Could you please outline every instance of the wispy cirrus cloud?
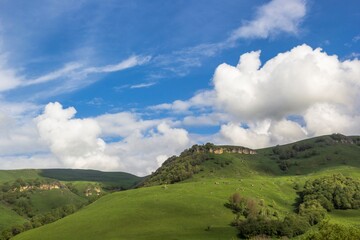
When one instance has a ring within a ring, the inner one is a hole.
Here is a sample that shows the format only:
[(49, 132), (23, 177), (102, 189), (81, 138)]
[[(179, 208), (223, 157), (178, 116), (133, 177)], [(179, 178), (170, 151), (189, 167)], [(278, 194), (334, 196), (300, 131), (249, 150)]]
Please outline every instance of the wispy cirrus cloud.
[(301, 24), (307, 12), (306, 0), (273, 0), (259, 7), (258, 7), (254, 18), (249, 21), (243, 21), (243, 24), (237, 29), (233, 31), (230, 36), (219, 42), (211, 43), (204, 43), (175, 51), (170, 54), (155, 56), (153, 60), (154, 63), (165, 70), (179, 76), (183, 76), (188, 74), (191, 68), (201, 66), (203, 59), (214, 56), (227, 49), (234, 48), (239, 40), (244, 39), (264, 39), (282, 34), (286, 34), (295, 35), (299, 33)]
[(157, 84), (159, 82), (142, 82), (144, 83), (132, 84), (134, 85), (129, 84), (125, 84), (120, 86), (117, 86), (113, 88), (115, 91), (120, 92), (126, 89), (135, 89), (148, 88), (153, 86)]
[(274, 0), (258, 8), (254, 19), (250, 21), (245, 21), (244, 24), (234, 31), (228, 41), (234, 41), (243, 38), (267, 38), (273, 35), (280, 34), (280, 33), (297, 34), (299, 30), (299, 26), (306, 14), (306, 0)]
[(151, 56), (140, 56), (136, 55), (128, 58), (118, 63), (113, 65), (109, 65), (98, 67), (92, 67), (86, 68), (82, 71), (87, 74), (94, 73), (107, 73), (120, 71), (126, 69), (147, 63), (151, 60)]
[(55, 80), (61, 78), (65, 76), (68, 76), (72, 74), (76, 71), (82, 68), (82, 64), (75, 62), (70, 62), (72, 63), (67, 63), (63, 68), (59, 69), (34, 79), (25, 81), (20, 85), (23, 86), (29, 86), (44, 83)]
[(156, 82), (151, 82), (147, 83), (143, 83), (132, 85), (131, 84), (130, 89), (133, 89), (146, 88), (153, 86), (157, 84)]
[(360, 41), (360, 34), (355, 36), (354, 36), (352, 40), (352, 42), (356, 43), (356, 42)]
[(7, 61), (7, 57), (5, 54), (1, 54), (3, 55), (0, 55), (0, 79), (1, 77), (0, 86), (0, 92), (6, 91), (15, 88), (21, 84), (23, 80), (23, 76), (19, 76), (19, 75), (16, 70), (16, 69), (9, 67)]
[(42, 96), (54, 95), (59, 93), (76, 90), (77, 89), (88, 85), (101, 78), (94, 78), (93, 75), (113, 73), (138, 66), (144, 65), (150, 61), (152, 57), (148, 56), (134, 55), (118, 63), (97, 67), (89, 67), (84, 65), (79, 62), (70, 62), (65, 64), (65, 66), (59, 69), (45, 74), (34, 79), (30, 79), (25, 76), (19, 76), (16, 70), (7, 66), (6, 58), (0, 56), (0, 75), (2, 78), (0, 85), (0, 92), (4, 92), (10, 90), (44, 84), (53, 82), (55, 86), (50, 90), (46, 90), (46, 93), (41, 93)]

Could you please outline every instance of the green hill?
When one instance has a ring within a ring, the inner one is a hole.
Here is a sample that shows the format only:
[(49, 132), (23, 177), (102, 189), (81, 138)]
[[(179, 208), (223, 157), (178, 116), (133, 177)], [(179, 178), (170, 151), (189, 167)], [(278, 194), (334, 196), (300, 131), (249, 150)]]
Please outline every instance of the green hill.
[(67, 215), (72, 213), (114, 190), (122, 190), (131, 188), (140, 182), (144, 178), (121, 172), (105, 172), (90, 170), (56, 169), (45, 169), (41, 170), (27, 169), (25, 170), (1, 170), (0, 173), (0, 239), (7, 239), (13, 235), (28, 229), (52, 222)]
[(41, 178), (41, 176), (39, 174), (41, 170), (29, 169), (26, 169), (22, 170), (0, 170), (0, 184), (3, 183), (7, 182), (14, 181), (17, 179), (21, 178), (25, 180), (28, 179), (32, 179)]
[(68, 169), (67, 169), (44, 169), (39, 171), (39, 175), (43, 177), (49, 178), (56, 179), (60, 181), (77, 181), (96, 182), (101, 183), (103, 188), (108, 189), (117, 189), (115, 190), (129, 189), (133, 187), (139, 183), (143, 178), (128, 173), (122, 172), (104, 172), (93, 170)]
[[(237, 217), (230, 209), (224, 206), (228, 203), (229, 197), (235, 193), (239, 193), (241, 197), (255, 199), (263, 205), (269, 212), (277, 214), (276, 219), (283, 219), (293, 214), (296, 210), (299, 197), (297, 193), (308, 180), (313, 180), (339, 173), (346, 177), (350, 177), (356, 181), (360, 181), (360, 137), (348, 137), (337, 134), (329, 136), (320, 137), (282, 146), (256, 150), (256, 154), (241, 147), (207, 145), (201, 146), (195, 146), (185, 151), (178, 157), (173, 157), (168, 160), (152, 175), (143, 182), (141, 188), (110, 194), (85, 207), (76, 213), (50, 224), (23, 233), (15, 237), (16, 240), (27, 239), (233, 239), (237, 237), (238, 230), (229, 224)], [(360, 209), (355, 209), (330, 211), (327, 215), (331, 224), (340, 223), (344, 225), (360, 227)]]

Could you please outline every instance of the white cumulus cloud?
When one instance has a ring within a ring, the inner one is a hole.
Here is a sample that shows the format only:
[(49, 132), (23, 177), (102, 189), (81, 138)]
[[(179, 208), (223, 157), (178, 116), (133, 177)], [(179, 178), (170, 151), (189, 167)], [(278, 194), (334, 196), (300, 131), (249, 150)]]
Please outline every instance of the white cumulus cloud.
[[(281, 53), (262, 64), (260, 59), (261, 51), (254, 51), (242, 54), (237, 65), (233, 66), (224, 63), (218, 66), (213, 77), (213, 89), (200, 92), (188, 100), (178, 100), (152, 107), (157, 110), (167, 110), (176, 113), (193, 113), (197, 111), (194, 115), (188, 115), (183, 118), (182, 124), (195, 126), (200, 124), (220, 126), (220, 131), (212, 137), (219, 143), (234, 144), (257, 148), (296, 141), (304, 138), (337, 132), (348, 134), (360, 134), (360, 128), (357, 123), (360, 119), (360, 63), (359, 59), (341, 60), (335, 55), (329, 55), (320, 48), (314, 49), (304, 43), (286, 52)], [(207, 109), (205, 113), (198, 112), (203, 108)]]
[(99, 136), (101, 132), (101, 129), (98, 123), (92, 119), (73, 119), (76, 111), (73, 107), (63, 109), (62, 105), (56, 102), (57, 103), (49, 103), (45, 108), (44, 113), (37, 118), (37, 126), (41, 137), (49, 146), (51, 151), (65, 167), (80, 168), (94, 168), (106, 170), (107, 169), (114, 169), (118, 167), (118, 158), (114, 156), (110, 156), (105, 153), (106, 144)]
[(242, 120), (263, 119), (267, 118), (278, 119), (291, 114), (298, 114), (302, 115), (307, 109), (317, 103), (340, 104), (345, 108), (349, 108), (359, 101), (359, 93), (360, 61), (356, 60), (342, 62), (334, 55), (330, 56), (323, 52), (319, 48), (314, 49), (304, 44), (284, 53), (281, 53), (268, 61), (261, 67), (259, 58), (260, 52), (253, 52), (244, 54), (240, 58), (239, 64), (235, 67), (225, 64), (220, 65), (216, 70), (214, 76), (214, 85), (217, 97), (218, 104), (237, 117)]
[[(76, 111), (73, 107), (63, 108), (61, 104), (56, 102), (47, 104), (43, 113), (35, 119), (40, 137), (50, 150), (51, 155), (55, 156), (58, 162), (51, 161), (49, 165), (76, 168), (90, 168), (104, 170), (119, 170), (133, 173), (139, 175), (146, 175), (154, 171), (169, 157), (173, 155), (178, 154), (191, 145), (191, 141), (186, 130), (172, 127), (174, 123), (167, 119), (144, 120), (138, 115), (134, 113), (124, 112), (101, 115), (95, 118), (89, 118), (83, 119), (75, 118)], [(108, 139), (107, 143), (104, 141)]]
[(109, 144), (110, 152), (117, 155), (121, 156), (124, 169), (139, 175), (149, 174), (160, 166), (170, 156), (181, 153), (186, 148), (190, 146), (191, 142), (187, 131), (183, 129), (170, 127), (167, 123), (164, 122), (159, 124), (154, 128), (149, 129), (149, 131), (145, 131), (136, 130), (121, 141)]
[[(357, 123), (360, 119), (360, 61), (356, 59), (352, 60), (340, 61), (336, 55), (328, 55), (319, 48), (313, 49), (306, 44), (296, 47), (287, 52), (281, 53), (269, 60), (262, 67), (260, 60), (260, 51), (246, 53), (242, 55), (236, 67), (225, 64), (220, 65), (216, 70), (214, 76), (214, 85), (216, 97), (216, 108), (231, 114), (236, 121), (222, 125), (220, 134), (231, 143), (238, 144), (244, 144), (253, 147), (263, 147), (280, 143), (292, 142), (303, 138), (338, 132), (346, 134), (360, 134), (360, 128)], [(288, 120), (295, 115), (303, 119), (302, 123), (295, 120)], [(246, 123), (246, 128), (236, 122)]]

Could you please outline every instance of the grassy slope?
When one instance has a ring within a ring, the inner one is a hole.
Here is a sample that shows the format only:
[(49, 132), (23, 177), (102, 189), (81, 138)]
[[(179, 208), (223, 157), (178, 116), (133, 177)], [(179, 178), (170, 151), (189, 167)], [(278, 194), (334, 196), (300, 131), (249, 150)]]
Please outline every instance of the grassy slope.
[[(297, 197), (296, 192), (293, 188), (296, 183), (302, 185), (306, 180), (339, 172), (360, 179), (360, 146), (341, 144), (329, 146), (318, 144), (316, 149), (317, 155), (307, 158), (289, 159), (298, 164), (291, 167), (287, 173), (281, 172), (271, 154), (271, 149), (259, 150), (257, 155), (222, 154), (214, 156), (218, 162), (230, 159), (233, 164), (223, 167), (213, 161), (205, 161), (204, 166), (204, 171), (183, 182), (166, 186), (157, 186), (126, 191), (108, 195), (74, 214), (49, 225), (20, 234), (15, 239), (173, 239), (230, 239), (236, 237), (236, 229), (228, 225), (234, 217), (230, 210), (223, 206), (231, 193), (239, 192), (243, 195), (260, 199), (264, 199), (267, 204), (280, 211), (282, 215), (293, 211), (295, 201)], [(352, 210), (350, 211), (335, 211), (330, 214), (331, 221), (352, 225), (360, 223), (360, 210)], [(210, 231), (204, 230), (210, 225)]]
[[(36, 213), (45, 213), (50, 211), (53, 209), (69, 204), (80, 205), (88, 203), (88, 201), (84, 194), (85, 189), (91, 184), (99, 185), (100, 183), (103, 185), (118, 188), (118, 187), (129, 188), (140, 181), (142, 178), (130, 174), (119, 172), (105, 172), (90, 170), (55, 169), (45, 170), (26, 169), (22, 170), (0, 170), (0, 184), (7, 182), (14, 182), (15, 180), (20, 178), (25, 180), (30, 179), (39, 179), (50, 178), (65, 182), (66, 183), (72, 183), (77, 188), (79, 193), (78, 195), (73, 193), (67, 189), (55, 189), (48, 191), (35, 191), (30, 194), (30, 199), (32, 206)], [(24, 217), (19, 215), (11, 209), (13, 207), (0, 202), (0, 232), (5, 229), (10, 228), (15, 225), (20, 225), (28, 220)]]

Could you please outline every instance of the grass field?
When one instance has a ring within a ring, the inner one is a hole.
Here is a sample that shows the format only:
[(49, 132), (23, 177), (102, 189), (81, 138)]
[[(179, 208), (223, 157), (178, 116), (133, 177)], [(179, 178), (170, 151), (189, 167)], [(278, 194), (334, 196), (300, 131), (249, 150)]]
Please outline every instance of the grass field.
[[(284, 172), (280, 170), (269, 149), (259, 150), (257, 155), (226, 154), (213, 156), (215, 160), (203, 162), (203, 170), (191, 178), (176, 184), (142, 188), (110, 194), (100, 199), (76, 213), (56, 222), (21, 234), (15, 237), (14, 240), (37, 239), (169, 239), (235, 239), (237, 233), (235, 228), (229, 225), (234, 217), (233, 213), (224, 206), (231, 194), (238, 192), (244, 196), (264, 200), (267, 205), (276, 210), (283, 216), (294, 211), (297, 194), (293, 187), (297, 184), (301, 186), (308, 180), (337, 173), (360, 180), (360, 147), (356, 145), (337, 144), (339, 145), (316, 147), (317, 155), (304, 158), (299, 157), (288, 160), (299, 162)], [(328, 215), (332, 222), (355, 226), (360, 222), (360, 210), (335, 210)], [(231, 160), (231, 165), (222, 165), (220, 163)]]

